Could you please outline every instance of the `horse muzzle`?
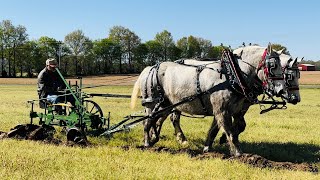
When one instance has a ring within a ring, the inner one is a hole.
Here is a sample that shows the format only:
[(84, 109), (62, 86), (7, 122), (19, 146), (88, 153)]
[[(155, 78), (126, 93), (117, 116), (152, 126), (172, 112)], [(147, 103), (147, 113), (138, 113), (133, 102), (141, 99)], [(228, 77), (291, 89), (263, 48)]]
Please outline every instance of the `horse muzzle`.
[(297, 96), (293, 94), (288, 98), (288, 102), (295, 105), (299, 102), (300, 102), (300, 98)]

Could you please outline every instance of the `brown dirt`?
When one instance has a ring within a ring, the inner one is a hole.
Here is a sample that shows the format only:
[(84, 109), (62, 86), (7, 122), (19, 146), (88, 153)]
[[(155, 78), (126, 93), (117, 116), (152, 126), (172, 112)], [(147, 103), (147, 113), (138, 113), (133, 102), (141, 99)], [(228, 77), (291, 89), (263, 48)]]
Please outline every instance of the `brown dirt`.
[[(83, 77), (83, 84), (86, 85), (134, 85), (135, 82), (138, 77), (138, 74), (130, 74), (128, 75), (111, 75), (97, 76), (93, 76)], [(17, 85), (36, 85), (37, 83), (37, 79), (35, 78), (0, 78), (0, 84)], [(70, 80), (73, 85), (77, 79), (71, 78), (67, 78), (67, 82), (68, 81)]]
[[(145, 150), (157, 152), (166, 152), (172, 154), (180, 154), (184, 153), (188, 154), (191, 158), (194, 158), (199, 160), (215, 158), (232, 161), (236, 161), (247, 164), (254, 167), (261, 168), (282, 169), (298, 171), (305, 171), (309, 172), (318, 173), (318, 168), (315, 164), (307, 163), (302, 163), (282, 162), (278, 162), (270, 160), (267, 159), (259, 155), (253, 154), (242, 154), (242, 155), (238, 157), (230, 156), (226, 154), (218, 152), (212, 152), (204, 153), (203, 154), (201, 150), (195, 151), (196, 150), (185, 149), (175, 150), (168, 148), (164, 147), (160, 147), (144, 148), (143, 146), (139, 146), (135, 148), (137, 148), (143, 150)], [(126, 150), (130, 149), (132, 147), (126, 146), (123, 147), (123, 149)]]
[[(84, 77), (83, 80), (83, 84), (86, 85), (133, 85), (138, 77), (139, 74), (127, 74), (125, 75), (110, 75), (96, 76), (92, 76)], [(309, 85), (320, 84), (320, 71), (301, 71), (301, 77), (299, 81), (299, 83), (305, 85)], [(12, 84), (17, 85), (15, 84), (28, 85), (36, 85), (37, 83), (37, 79), (35, 78), (0, 78), (0, 84)], [(69, 78), (66, 80), (71, 80), (71, 82), (75, 82), (75, 79)]]
[(320, 84), (320, 71), (301, 71), (300, 74), (301, 72), (301, 77), (299, 81), (299, 84), (309, 85)]

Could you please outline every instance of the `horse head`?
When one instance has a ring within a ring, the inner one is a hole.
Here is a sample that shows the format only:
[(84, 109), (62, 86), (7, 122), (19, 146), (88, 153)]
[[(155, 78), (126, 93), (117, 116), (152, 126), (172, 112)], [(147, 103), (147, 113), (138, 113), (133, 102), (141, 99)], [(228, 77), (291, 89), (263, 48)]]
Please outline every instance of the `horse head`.
[(289, 55), (281, 53), (280, 56), (282, 66), (284, 73), (284, 77), (287, 89), (284, 96), (285, 98), (289, 103), (296, 104), (301, 101), (299, 89), (299, 84), (300, 72), (298, 68), (298, 65), (299, 63), (303, 58), (299, 61), (298, 58), (294, 59)]
[[(282, 96), (285, 91), (285, 83), (282, 69), (280, 59), (280, 55), (276, 51), (272, 50), (270, 42), (268, 46), (269, 47), (265, 48), (258, 46), (249, 46), (236, 49), (233, 53), (240, 59), (239, 64), (243, 64), (242, 61), (246, 64), (250, 63), (251, 68), (263, 83), (263, 86), (266, 91), (272, 95), (276, 95), (278, 97)], [(251, 58), (251, 63), (250, 61)]]

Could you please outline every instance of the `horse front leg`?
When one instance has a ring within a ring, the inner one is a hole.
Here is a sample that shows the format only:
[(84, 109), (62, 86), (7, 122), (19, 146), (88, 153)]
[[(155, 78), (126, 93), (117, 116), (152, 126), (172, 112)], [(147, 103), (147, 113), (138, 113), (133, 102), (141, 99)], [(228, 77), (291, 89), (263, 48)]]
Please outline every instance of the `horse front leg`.
[[(154, 144), (151, 144), (151, 139), (150, 132), (153, 122), (154, 124), (154, 120), (153, 118), (149, 118), (143, 121), (145, 122), (143, 122), (144, 128), (144, 147), (150, 147)], [(145, 110), (146, 114), (149, 115), (152, 113), (152, 109), (154, 108), (150, 107), (146, 107)]]
[(181, 144), (184, 145), (188, 143), (186, 138), (181, 128), (180, 122), (181, 112), (182, 111), (178, 111), (176, 110), (171, 114), (170, 119), (171, 121), (173, 126), (174, 126), (175, 133), (177, 141)]
[(169, 114), (170, 113), (166, 113), (164, 114), (158, 118), (157, 119), (152, 125), (152, 129), (150, 131), (150, 135), (152, 138), (152, 139), (151, 143), (153, 144), (157, 143), (160, 139), (160, 135), (163, 122), (165, 121)]
[[(246, 124), (244, 116), (247, 111), (249, 107), (247, 108), (246, 109), (241, 111), (242, 112), (237, 113), (234, 115), (233, 116), (234, 121), (232, 127), (234, 130), (237, 136), (238, 136), (245, 130), (246, 126)], [(223, 144), (227, 142), (227, 139), (225, 133), (223, 133), (220, 139), (219, 144)]]
[(212, 145), (217, 134), (219, 130), (219, 127), (217, 122), (215, 118), (215, 117), (214, 115), (213, 119), (209, 132), (208, 132), (206, 140), (204, 150), (203, 148), (203, 152), (208, 152), (212, 147)]
[(226, 136), (229, 146), (230, 150), (230, 154), (234, 156), (240, 156), (242, 153), (239, 146), (238, 134), (237, 134), (232, 126), (232, 117), (228, 113), (224, 112), (220, 113), (216, 113), (215, 116), (215, 117), (220, 127), (224, 132)]

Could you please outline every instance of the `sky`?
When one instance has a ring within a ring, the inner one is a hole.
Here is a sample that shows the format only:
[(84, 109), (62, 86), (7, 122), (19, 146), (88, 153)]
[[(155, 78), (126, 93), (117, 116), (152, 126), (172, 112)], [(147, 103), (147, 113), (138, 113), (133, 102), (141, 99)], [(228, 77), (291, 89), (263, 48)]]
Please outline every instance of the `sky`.
[(166, 30), (171, 33), (175, 41), (183, 37), (193, 36), (205, 38), (212, 41), (213, 45), (229, 45), (234, 49), (243, 43), (256, 43), (262, 46), (267, 46), (269, 42), (281, 44), (287, 48), (293, 57), (297, 57), (315, 61), (320, 60), (320, 0), (314, 0), (245, 0), (129, 0), (0, 0), (0, 20), (11, 20), (14, 26), (21, 25), (26, 27), (30, 40), (36, 40), (42, 36), (46, 36), (63, 41), (65, 36), (71, 32), (80, 29), (92, 40), (107, 38), (111, 27), (119, 25), (128, 28), (139, 36), (143, 42), (154, 39), (156, 33)]

